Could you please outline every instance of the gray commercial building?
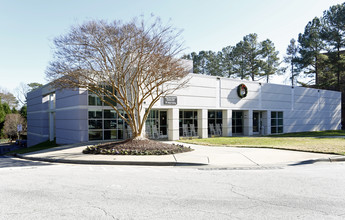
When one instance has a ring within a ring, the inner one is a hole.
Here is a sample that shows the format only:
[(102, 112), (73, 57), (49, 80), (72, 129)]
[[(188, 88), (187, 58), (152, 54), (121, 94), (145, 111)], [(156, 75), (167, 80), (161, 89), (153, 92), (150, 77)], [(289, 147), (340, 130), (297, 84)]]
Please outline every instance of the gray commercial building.
[[(341, 96), (340, 92), (282, 85), (248, 81), (244, 81), (226, 78), (194, 74), (190, 73), (187, 87), (178, 90), (173, 94), (167, 97), (162, 97), (160, 101), (154, 105), (146, 122), (145, 130), (148, 137), (157, 139), (162, 138), (170, 140), (177, 140), (183, 137), (195, 137), (206, 138), (212, 136), (230, 136), (243, 135), (247, 136), (256, 135), (306, 131), (335, 130), (340, 129), (341, 117)], [(30, 92), (27, 99), (28, 109), (28, 145), (32, 146), (43, 141), (56, 139), (57, 144), (66, 144), (91, 141), (121, 140), (131, 136), (130, 129), (111, 107), (107, 106), (96, 96), (84, 89), (54, 90), (49, 84), (39, 89)]]

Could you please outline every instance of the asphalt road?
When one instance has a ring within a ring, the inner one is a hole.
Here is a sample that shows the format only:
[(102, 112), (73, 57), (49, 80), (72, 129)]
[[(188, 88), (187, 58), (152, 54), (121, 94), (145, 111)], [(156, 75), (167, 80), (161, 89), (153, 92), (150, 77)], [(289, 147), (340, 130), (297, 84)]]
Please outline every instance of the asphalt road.
[(321, 163), (297, 166), (283, 167), (274, 167), (262, 169), (254, 168), (213, 169), (205, 167), (147, 167), (123, 166), (76, 165), (41, 163), (8, 158), (0, 158), (0, 219), (213, 219), (345, 219), (345, 163)]

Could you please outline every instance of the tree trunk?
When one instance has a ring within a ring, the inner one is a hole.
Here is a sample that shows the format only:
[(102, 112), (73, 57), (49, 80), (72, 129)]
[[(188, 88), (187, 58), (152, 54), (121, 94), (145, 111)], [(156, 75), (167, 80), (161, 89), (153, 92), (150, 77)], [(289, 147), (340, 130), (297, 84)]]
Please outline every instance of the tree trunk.
[(318, 86), (319, 83), (318, 80), (319, 82), (318, 77), (318, 58), (316, 54), (315, 59), (316, 59), (315, 64), (315, 84), (317, 88), (319, 88), (319, 84)]
[(339, 92), (340, 90), (340, 70), (341, 72), (340, 67), (340, 46), (338, 46), (337, 51), (337, 88)]
[(291, 66), (291, 75), (292, 87), (294, 87), (294, 65), (292, 61)]
[(139, 127), (137, 131), (135, 131), (132, 127), (132, 130), (136, 132), (132, 132), (133, 133), (132, 136), (132, 140), (146, 140), (149, 138), (146, 138), (144, 133), (143, 130), (144, 123), (140, 126)]

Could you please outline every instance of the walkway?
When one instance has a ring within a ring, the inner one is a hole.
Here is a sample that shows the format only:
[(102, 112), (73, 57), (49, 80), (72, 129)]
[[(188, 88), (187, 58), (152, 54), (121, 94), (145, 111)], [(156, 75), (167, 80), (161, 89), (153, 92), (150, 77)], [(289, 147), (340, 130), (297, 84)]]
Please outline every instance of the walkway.
[(265, 167), (276, 166), (293, 165), (318, 162), (326, 162), (345, 161), (345, 157), (329, 154), (312, 153), (295, 151), (260, 148), (246, 148), (224, 147), (215, 147), (187, 144), (183, 145), (192, 147), (195, 151), (173, 155), (153, 156), (102, 155), (84, 154), (81, 152), (87, 146), (84, 144), (76, 144), (74, 145), (68, 145), (30, 153), (23, 155), (18, 155), (19, 158), (42, 161), (67, 163), (86, 164), (98, 164), (121, 165), (137, 165), (158, 166), (191, 165), (206, 165), (209, 167)]

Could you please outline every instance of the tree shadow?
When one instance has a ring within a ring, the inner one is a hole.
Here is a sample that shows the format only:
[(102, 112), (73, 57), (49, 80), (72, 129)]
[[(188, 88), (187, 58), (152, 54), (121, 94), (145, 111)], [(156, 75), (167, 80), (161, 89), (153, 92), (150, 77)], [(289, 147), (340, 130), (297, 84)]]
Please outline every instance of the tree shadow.
[(20, 159), (13, 157), (0, 156), (0, 169), (3, 168), (18, 167), (35, 166), (43, 166), (52, 165), (52, 164), (40, 162), (31, 161)]

